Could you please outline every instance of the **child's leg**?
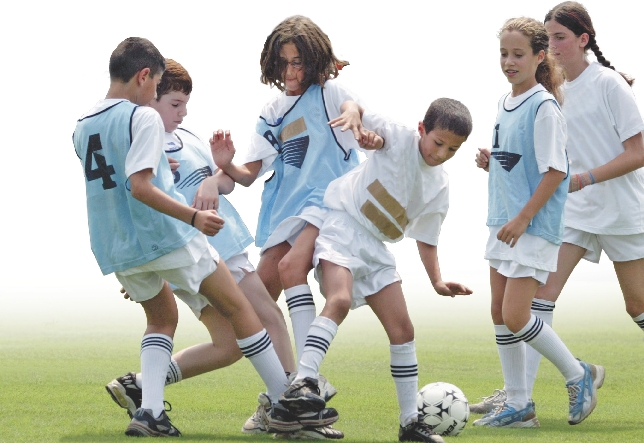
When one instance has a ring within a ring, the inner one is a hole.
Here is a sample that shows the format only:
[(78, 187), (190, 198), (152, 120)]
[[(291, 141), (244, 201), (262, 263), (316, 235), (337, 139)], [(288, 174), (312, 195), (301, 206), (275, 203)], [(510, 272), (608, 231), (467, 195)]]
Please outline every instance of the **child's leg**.
[(283, 242), (266, 250), (260, 257), (256, 272), (273, 300), (277, 301), (282, 290), (282, 284), (279, 276), (278, 267), (279, 261), (291, 250), (291, 245), (287, 242)]
[[(586, 252), (586, 249), (569, 243), (562, 243), (558, 255), (557, 271), (549, 274), (548, 279), (545, 285), (538, 288), (532, 304), (532, 314), (541, 319), (546, 324), (552, 328), (554, 305), (572, 272)], [(531, 398), (541, 358), (541, 354), (535, 350), (530, 345), (526, 349), (526, 380), (528, 391), (528, 397)]]
[(296, 367), (287, 327), (281, 310), (274, 300), (270, 296), (256, 272), (245, 274), (247, 275), (238, 284), (250, 302), (262, 323), (266, 329), (274, 345), (276, 352), (285, 371), (290, 373), (295, 371)]
[(400, 282), (396, 282), (387, 286), (375, 294), (366, 297), (367, 302), (382, 324), (388, 336), (390, 343), (390, 365), (391, 373), (395, 383), (400, 412), (399, 420), (403, 427), (416, 420), (418, 416), (416, 401), (418, 389), (418, 368), (414, 338), (414, 329), (408, 313)]
[(326, 294), (325, 306), (320, 315), (314, 319), (310, 327), (306, 341), (298, 367), (298, 373), (294, 382), (301, 380), (306, 377), (317, 378), (319, 374), (319, 368), (333, 339), (337, 332), (338, 327), (346, 317), (351, 307), (351, 298), (353, 282), (353, 277), (348, 269), (326, 260), (320, 260), (320, 265), (322, 269), (322, 285)]
[(141, 303), (147, 317), (147, 327), (142, 340), (141, 351), (141, 371), (144, 376), (143, 381), (143, 393), (141, 407), (145, 409), (151, 409), (154, 417), (158, 417), (163, 411), (164, 390), (165, 380), (172, 353), (174, 334), (178, 320), (178, 313), (175, 298), (168, 284), (164, 283), (162, 290), (154, 297)]
[(613, 262), (614, 267), (623, 295), (627, 312), (631, 316), (638, 326), (644, 330), (644, 259), (621, 262)]
[(492, 298), (492, 315), (498, 352), (501, 363), (504, 381), (504, 387), (507, 396), (506, 403), (517, 410), (525, 408), (528, 402), (525, 372), (525, 344), (510, 331), (503, 321), (503, 308), (506, 292), (507, 278), (501, 274), (494, 268), (490, 266), (490, 282)]
[(267, 386), (268, 396), (276, 399), (284, 390), (287, 380), (284, 370), (276, 354), (270, 339), (254, 311), (250, 303), (241, 290), (223, 261), (219, 261), (216, 271), (204, 279), (198, 291), (231, 323), (237, 342), (242, 352), (251, 362)]
[(307, 278), (309, 272), (313, 267), (312, 262), (316, 239), (320, 229), (308, 223), (298, 236), (289, 252), (281, 259), (278, 266), (279, 275), (283, 286), (291, 320), (298, 359), (301, 358), (310, 327), (316, 316), (316, 312), (312, 294)]

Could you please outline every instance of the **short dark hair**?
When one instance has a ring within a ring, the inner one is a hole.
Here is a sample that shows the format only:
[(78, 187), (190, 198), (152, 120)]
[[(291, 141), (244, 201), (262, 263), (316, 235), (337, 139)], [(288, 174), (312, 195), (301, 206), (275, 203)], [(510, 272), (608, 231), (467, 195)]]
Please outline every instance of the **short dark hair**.
[(165, 59), (165, 70), (161, 80), (157, 87), (157, 102), (162, 96), (174, 91), (182, 92), (187, 95), (191, 93), (192, 89), (192, 80), (187, 70), (179, 63), (171, 59)]
[(304, 75), (302, 86), (305, 91), (312, 84), (323, 86), (326, 80), (337, 77), (341, 68), (349, 64), (348, 62), (337, 58), (333, 51), (329, 37), (311, 20), (307, 17), (297, 15), (288, 18), (279, 23), (267, 38), (260, 57), (261, 75), (260, 79), (263, 84), (275, 86), (280, 90), (284, 91), (283, 77), (286, 65), (279, 55), (283, 44), (292, 43), (296, 46), (303, 65)]
[(145, 68), (149, 68), (152, 76), (163, 72), (165, 68), (164, 58), (153, 44), (148, 40), (144, 38), (134, 37), (129, 37), (120, 43), (112, 53), (109, 63), (110, 80), (118, 80), (127, 83), (139, 72)]
[(426, 112), (423, 122), (426, 134), (436, 128), (448, 130), (459, 136), (468, 137), (472, 130), (472, 117), (467, 107), (457, 100), (446, 98), (440, 98), (433, 101)]

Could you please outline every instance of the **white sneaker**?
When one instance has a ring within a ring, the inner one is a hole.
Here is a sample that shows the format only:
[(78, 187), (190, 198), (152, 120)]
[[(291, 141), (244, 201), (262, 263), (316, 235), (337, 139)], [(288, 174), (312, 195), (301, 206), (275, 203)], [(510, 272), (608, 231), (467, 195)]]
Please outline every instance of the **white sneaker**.
[[(318, 381), (318, 387), (320, 392), (320, 396), (327, 402), (337, 394), (337, 389), (329, 382), (325, 376), (319, 374), (317, 379)], [(292, 384), (298, 372), (291, 372), (288, 377), (288, 385)]]
[(326, 439), (340, 439), (344, 438), (344, 433), (330, 425), (316, 428), (309, 427), (305, 427), (297, 431), (280, 433), (275, 433), (273, 438), (276, 439), (299, 440)]
[(240, 432), (247, 434), (260, 434), (268, 432), (268, 418), (266, 412), (267, 407), (270, 407), (270, 401), (264, 393), (260, 393), (258, 397), (258, 402), (260, 403), (257, 407), (255, 412), (247, 419)]
[(504, 390), (495, 389), (494, 393), (487, 397), (482, 398), (483, 401), (479, 403), (469, 405), (470, 411), (471, 413), (480, 414), (487, 414), (493, 411), (504, 404), (507, 399), (506, 391)]

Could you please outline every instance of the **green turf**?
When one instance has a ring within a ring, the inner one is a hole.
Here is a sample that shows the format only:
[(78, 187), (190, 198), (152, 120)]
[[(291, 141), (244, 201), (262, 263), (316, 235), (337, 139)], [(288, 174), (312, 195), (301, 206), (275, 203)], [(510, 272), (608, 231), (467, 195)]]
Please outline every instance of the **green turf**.
[[(122, 434), (128, 422), (125, 412), (114, 405), (102, 386), (112, 378), (139, 367), (138, 352), (142, 322), (136, 326), (111, 328), (102, 323), (57, 324), (47, 332), (17, 331), (0, 335), (0, 360), (3, 366), (0, 381), (0, 442), (97, 442), (132, 441)], [(644, 441), (644, 387), (642, 383), (642, 334), (625, 315), (608, 318), (579, 319), (564, 310), (555, 326), (575, 355), (606, 367), (606, 382), (600, 391), (597, 409), (585, 422), (577, 426), (567, 425), (567, 395), (563, 379), (553, 365), (546, 361), (542, 364), (534, 395), (541, 428), (524, 430), (475, 428), (469, 424), (460, 436), (446, 439), (455, 442), (637, 442)], [(344, 441), (397, 441), (397, 407), (394, 388), (389, 372), (389, 355), (386, 336), (372, 316), (361, 314), (343, 324), (321, 370), (340, 391), (330, 404), (340, 412), (341, 418), (336, 427), (347, 433)], [(432, 316), (414, 310), (421, 386), (434, 381), (446, 381), (459, 386), (473, 403), (503, 385), (491, 327), (484, 311), (457, 319), (437, 315)], [(261, 383), (247, 360), (232, 367), (189, 380), (167, 388), (166, 397), (174, 409), (170, 416), (188, 441), (269, 441), (269, 436), (243, 436), (239, 431), (244, 421), (254, 410)], [(205, 340), (207, 336), (194, 324), (177, 332), (175, 350)]]

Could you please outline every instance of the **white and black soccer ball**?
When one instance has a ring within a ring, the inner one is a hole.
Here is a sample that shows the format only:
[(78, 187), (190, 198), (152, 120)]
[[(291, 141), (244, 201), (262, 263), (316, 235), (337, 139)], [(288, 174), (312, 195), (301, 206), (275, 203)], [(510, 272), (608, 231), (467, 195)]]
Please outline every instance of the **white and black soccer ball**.
[(445, 436), (456, 436), (463, 430), (467, 423), (470, 411), (468, 401), (462, 391), (457, 387), (451, 384), (443, 382), (435, 382), (425, 386), (417, 393), (417, 405), (421, 420), (431, 427), (436, 433)]

